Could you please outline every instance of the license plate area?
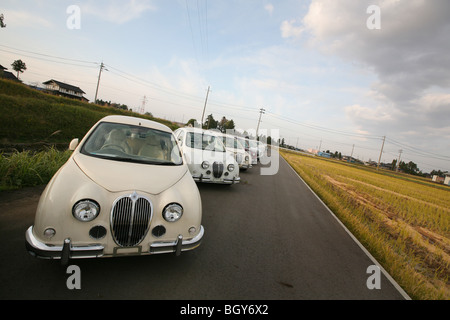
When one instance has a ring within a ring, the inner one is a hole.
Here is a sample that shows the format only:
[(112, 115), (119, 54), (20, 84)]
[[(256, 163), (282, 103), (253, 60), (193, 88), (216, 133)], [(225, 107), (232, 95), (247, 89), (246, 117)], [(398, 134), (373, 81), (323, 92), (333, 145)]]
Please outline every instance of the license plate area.
[(140, 255), (142, 251), (142, 247), (141, 246), (137, 246), (135, 247), (115, 247), (113, 251), (113, 256), (134, 255)]

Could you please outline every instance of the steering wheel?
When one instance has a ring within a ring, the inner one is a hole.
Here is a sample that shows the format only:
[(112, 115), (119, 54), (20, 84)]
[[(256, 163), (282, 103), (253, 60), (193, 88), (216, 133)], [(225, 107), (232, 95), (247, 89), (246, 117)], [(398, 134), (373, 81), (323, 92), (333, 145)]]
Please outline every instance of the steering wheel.
[(106, 149), (110, 149), (119, 151), (123, 153), (126, 153), (125, 149), (122, 146), (114, 144), (106, 144), (102, 146), (100, 150)]

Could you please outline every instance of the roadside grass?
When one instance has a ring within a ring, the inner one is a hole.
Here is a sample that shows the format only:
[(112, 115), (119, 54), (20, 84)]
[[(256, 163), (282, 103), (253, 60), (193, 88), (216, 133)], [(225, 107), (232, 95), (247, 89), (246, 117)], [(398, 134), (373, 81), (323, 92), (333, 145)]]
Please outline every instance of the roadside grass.
[(9, 154), (0, 153), (0, 191), (18, 189), (22, 188), (47, 184), (51, 178), (68, 159), (71, 155), (71, 151), (59, 151), (52, 147), (48, 150), (37, 152), (30, 151), (16, 152)]
[(303, 155), (293, 152), (280, 150), (280, 153), (294, 169), (390, 274), (413, 299), (428, 300), (450, 300), (450, 188), (435, 185), (423, 179), (405, 175), (397, 175), (391, 172), (378, 171), (341, 162)]
[(82, 139), (84, 135), (99, 119), (111, 114), (134, 116), (152, 120), (165, 124), (173, 130), (179, 127), (169, 121), (107, 106), (103, 106), (48, 94), (30, 88), (22, 84), (6, 80), (0, 79), (0, 145), (13, 145), (17, 143), (26, 143), (30, 144), (39, 142), (54, 143), (68, 143), (74, 138)]

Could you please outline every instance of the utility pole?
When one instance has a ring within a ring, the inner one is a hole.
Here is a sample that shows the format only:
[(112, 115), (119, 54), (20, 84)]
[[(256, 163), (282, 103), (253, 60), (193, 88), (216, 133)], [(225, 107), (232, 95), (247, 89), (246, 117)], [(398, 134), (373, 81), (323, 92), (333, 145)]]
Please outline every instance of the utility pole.
[(354, 148), (355, 145), (353, 144), (351, 155), (350, 159), (349, 157), (349, 162), (352, 162), (352, 160)]
[(204, 105), (204, 107), (201, 120), (201, 125), (203, 128), (203, 123), (205, 111), (207, 103), (209, 93), (210, 89), (210, 86), (208, 86), (207, 94), (206, 97)]
[(144, 95), (141, 108), (140, 111), (141, 114), (144, 114), (145, 110), (145, 105), (148, 100), (147, 99), (145, 95)]
[(386, 136), (383, 136), (383, 141), (380, 153), (379, 160), (378, 158), (377, 170), (379, 169), (381, 158), (383, 151), (385, 140)]
[(104, 70), (108, 71), (105, 67), (105, 66), (102, 61), (99, 72), (97, 85), (96, 90), (94, 102), (95, 104), (97, 100), (98, 91), (100, 80), (101, 74), (103, 69), (106, 69)]
[(396, 167), (396, 171), (397, 173), (399, 168), (401, 155), (403, 151), (401, 148), (399, 151), (399, 155)]
[(257, 127), (256, 134), (256, 139), (259, 140), (258, 134), (259, 130), (259, 127), (261, 119), (262, 114), (266, 113), (265, 112), (265, 109), (261, 108), (260, 109), (260, 114)]

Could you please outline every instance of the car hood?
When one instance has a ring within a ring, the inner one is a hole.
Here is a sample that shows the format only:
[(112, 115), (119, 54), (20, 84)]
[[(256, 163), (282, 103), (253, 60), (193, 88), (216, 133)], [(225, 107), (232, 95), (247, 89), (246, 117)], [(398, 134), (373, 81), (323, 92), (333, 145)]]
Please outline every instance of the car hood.
[(185, 164), (176, 166), (152, 165), (109, 160), (88, 156), (78, 153), (72, 158), (78, 167), (93, 181), (104, 188), (112, 192), (117, 192), (129, 190), (138, 190), (153, 194), (158, 194), (169, 188), (181, 179), (186, 173), (188, 169)]

